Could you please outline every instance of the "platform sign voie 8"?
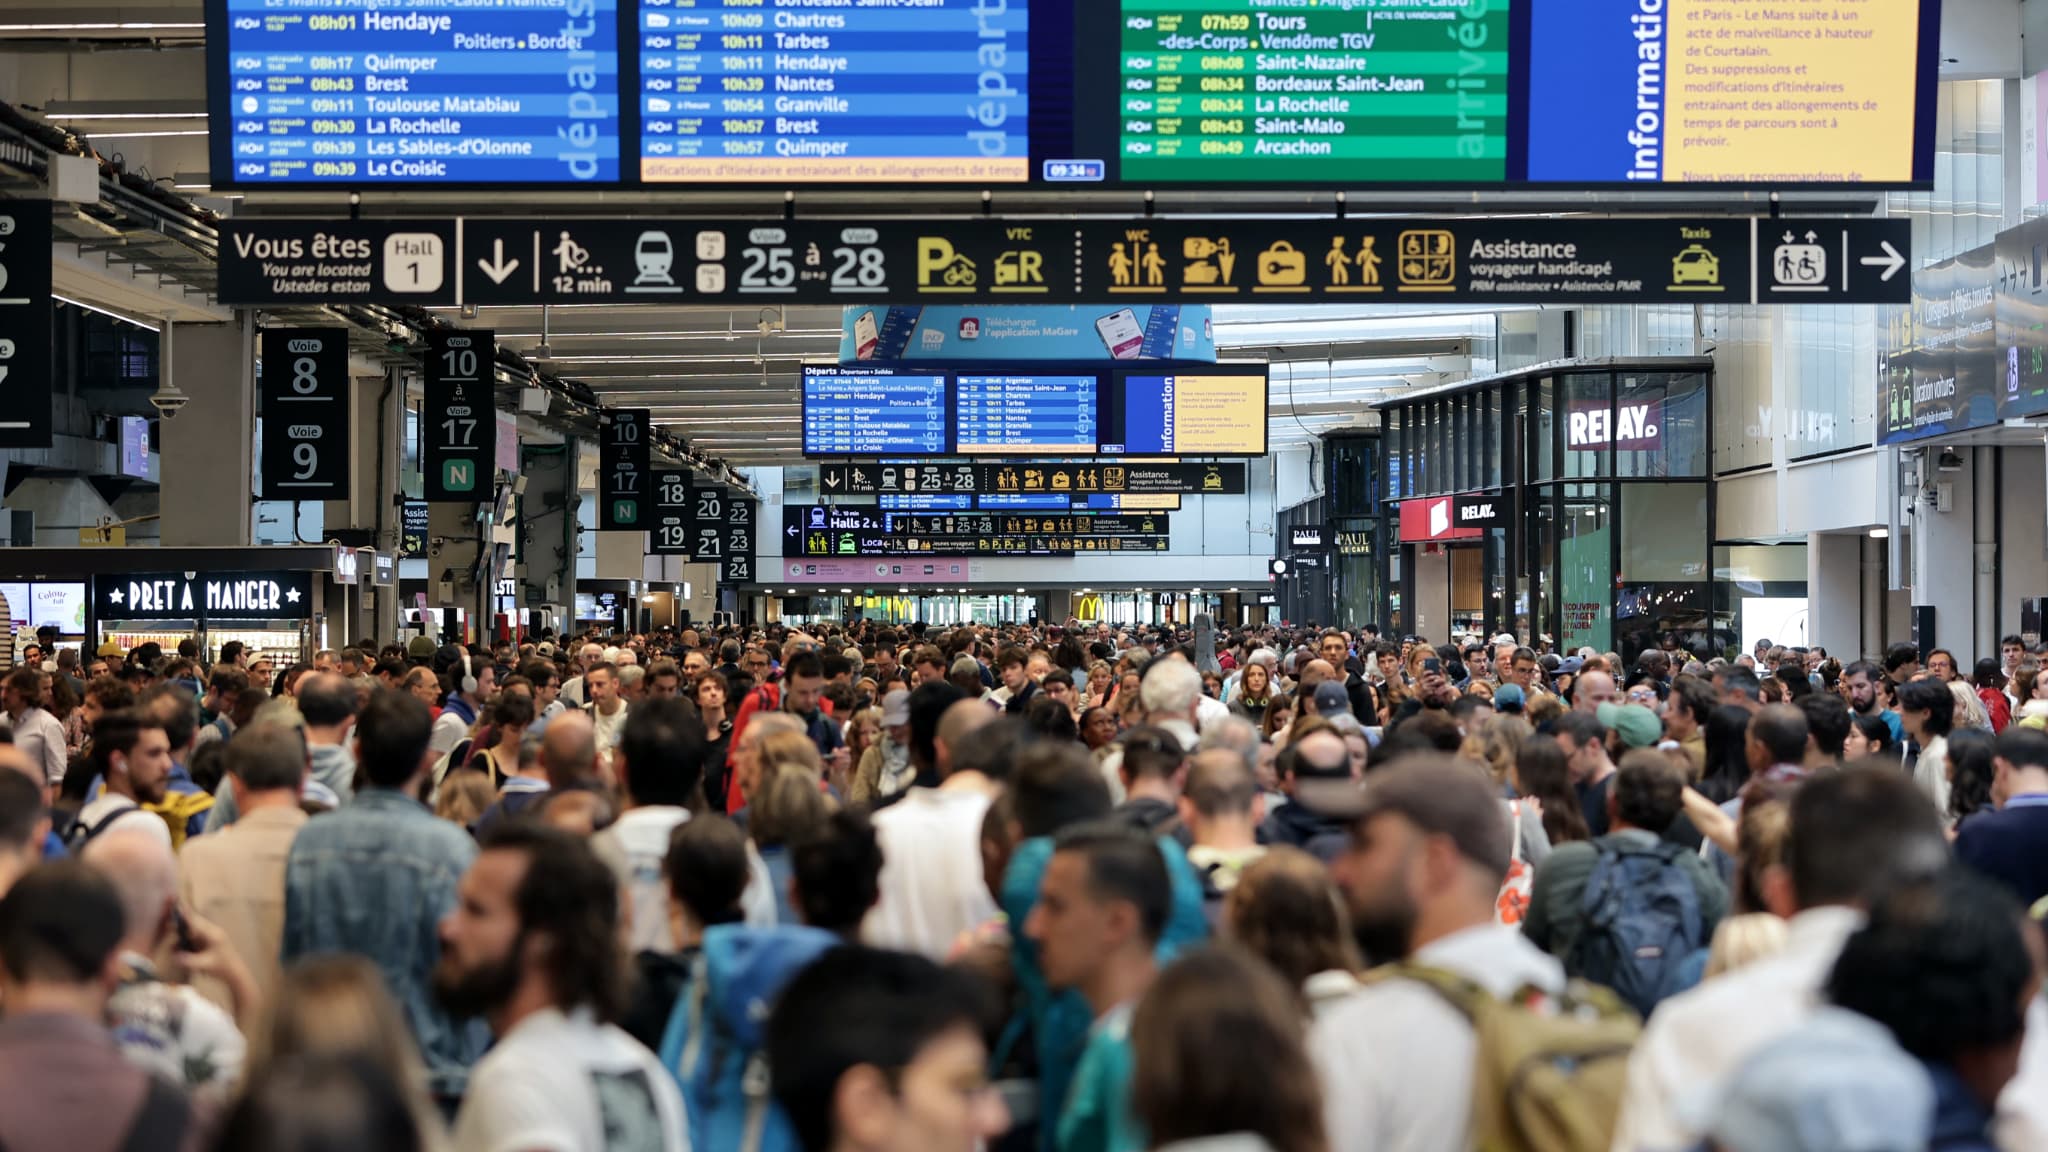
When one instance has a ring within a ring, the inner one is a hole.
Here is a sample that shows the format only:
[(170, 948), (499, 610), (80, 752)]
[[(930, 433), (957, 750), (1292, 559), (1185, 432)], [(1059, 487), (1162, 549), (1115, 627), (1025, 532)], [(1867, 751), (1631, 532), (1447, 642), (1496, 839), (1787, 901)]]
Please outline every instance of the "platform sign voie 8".
[(265, 329), (261, 342), (262, 447), (259, 474), (262, 498), (272, 500), (341, 500), (349, 498), (351, 460), (350, 391), (346, 329)]

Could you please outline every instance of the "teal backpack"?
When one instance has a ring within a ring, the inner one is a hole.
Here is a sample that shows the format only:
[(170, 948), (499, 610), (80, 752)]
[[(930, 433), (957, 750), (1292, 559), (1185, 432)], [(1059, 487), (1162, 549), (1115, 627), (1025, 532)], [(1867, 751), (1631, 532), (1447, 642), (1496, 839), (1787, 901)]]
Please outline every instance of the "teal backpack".
[(837, 936), (819, 929), (793, 925), (759, 929), (733, 923), (709, 928), (686, 995), (674, 1007), (662, 1037), (659, 1058), (679, 1082), (688, 1113), (691, 1147), (726, 1152), (797, 1152), (799, 1146), (786, 1118), (771, 1099), (769, 1069), (763, 1046), (765, 1027), (777, 996), (793, 977), (824, 953), (843, 943)]

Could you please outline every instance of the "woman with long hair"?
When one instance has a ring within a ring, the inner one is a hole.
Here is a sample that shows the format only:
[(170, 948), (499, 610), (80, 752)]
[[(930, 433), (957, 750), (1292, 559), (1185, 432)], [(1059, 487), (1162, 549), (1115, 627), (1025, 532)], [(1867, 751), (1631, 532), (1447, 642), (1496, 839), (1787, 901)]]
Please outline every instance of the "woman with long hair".
[(1230, 947), (1209, 947), (1190, 952), (1159, 974), (1131, 1016), (1130, 1041), (1133, 1058), (1130, 1105), (1153, 1150), (1240, 1149), (1267, 1152), (1327, 1152), (1319, 1076), (1306, 1051), (1304, 1017), (1287, 982), (1256, 957)]
[(794, 871), (788, 847), (815, 834), (824, 825), (834, 806), (821, 789), (823, 766), (816, 747), (807, 733), (800, 731), (775, 731), (763, 738), (758, 749), (758, 777), (747, 793), (746, 828), (772, 879), (779, 924), (801, 923), (789, 890)]
[(1531, 737), (1522, 744), (1515, 760), (1514, 785), (1519, 796), (1537, 801), (1544, 829), (1551, 847), (1569, 842), (1591, 840), (1591, 834), (1570, 778), (1568, 759), (1555, 737), (1539, 734)]
[(1262, 737), (1267, 743), (1280, 744), (1284, 742), (1286, 731), (1292, 726), (1297, 714), (1296, 697), (1281, 692), (1269, 700), (1261, 722)]
[(1262, 664), (1254, 663), (1245, 666), (1240, 675), (1236, 694), (1230, 706), (1232, 711), (1241, 717), (1257, 722), (1261, 720), (1273, 694), (1271, 671)]
[(1950, 783), (1948, 816), (1952, 829), (1959, 829), (1966, 820), (1996, 807), (1992, 797), (1992, 787), (1995, 776), (1995, 737), (1980, 729), (1959, 727), (1949, 734), (1946, 746), (1946, 769)]
[(1092, 708), (1105, 706), (1111, 695), (1116, 679), (1114, 672), (1107, 661), (1097, 660), (1089, 666), (1086, 684), (1085, 707)]
[(377, 1069), (398, 1087), (430, 1149), (443, 1145), (444, 1129), (430, 1097), (428, 1078), (408, 1025), (376, 965), (361, 956), (334, 954), (304, 958), (285, 969), (271, 1005), (267, 1027), (249, 1038), (249, 1068), (269, 1070), (293, 1059), (335, 1059), (360, 1061)]
[(1466, 737), (1461, 754), (1486, 768), (1498, 788), (1505, 789), (1512, 786), (1512, 773), (1521, 748), (1530, 735), (1530, 728), (1520, 718), (1512, 715), (1496, 715), (1487, 720)]
[(1302, 1007), (1311, 1014), (1357, 989), (1356, 974), (1363, 966), (1352, 938), (1343, 898), (1327, 868), (1313, 856), (1291, 846), (1277, 845), (1244, 869), (1224, 898), (1221, 934), (1264, 960), (1295, 990)]
[(1710, 711), (1705, 729), (1705, 766), (1696, 789), (1715, 804), (1723, 804), (1734, 798), (1748, 781), (1750, 774), (1746, 748), (1747, 731), (1751, 713), (1736, 705), (1721, 705)]
[(467, 766), (483, 773), (495, 789), (502, 788), (505, 778), (517, 773), (521, 743), (536, 714), (532, 697), (522, 692), (504, 691), (499, 693), (490, 710), (493, 727), (490, 734), (496, 738), (490, 746), (479, 748), (470, 758)]

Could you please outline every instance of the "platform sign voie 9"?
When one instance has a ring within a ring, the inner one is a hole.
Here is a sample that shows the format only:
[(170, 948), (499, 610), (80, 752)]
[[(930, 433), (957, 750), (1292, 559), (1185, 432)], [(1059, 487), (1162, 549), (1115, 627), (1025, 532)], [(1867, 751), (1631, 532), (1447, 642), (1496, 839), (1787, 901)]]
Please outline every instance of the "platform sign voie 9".
[(259, 469), (263, 499), (300, 501), (348, 499), (351, 473), (351, 412), (346, 329), (265, 329), (261, 342), (262, 451)]

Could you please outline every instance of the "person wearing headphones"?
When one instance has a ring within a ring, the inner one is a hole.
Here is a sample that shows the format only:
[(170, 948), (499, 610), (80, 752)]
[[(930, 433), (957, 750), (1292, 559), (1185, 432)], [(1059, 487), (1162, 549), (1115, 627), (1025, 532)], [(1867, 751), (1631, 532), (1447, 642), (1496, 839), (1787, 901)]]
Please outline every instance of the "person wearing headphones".
[(435, 661), (446, 694), (442, 710), (431, 731), (430, 747), (437, 756), (450, 753), (470, 734), (482, 705), (494, 692), (495, 668), (487, 662), (476, 662), (466, 648), (451, 645), (442, 649)]

